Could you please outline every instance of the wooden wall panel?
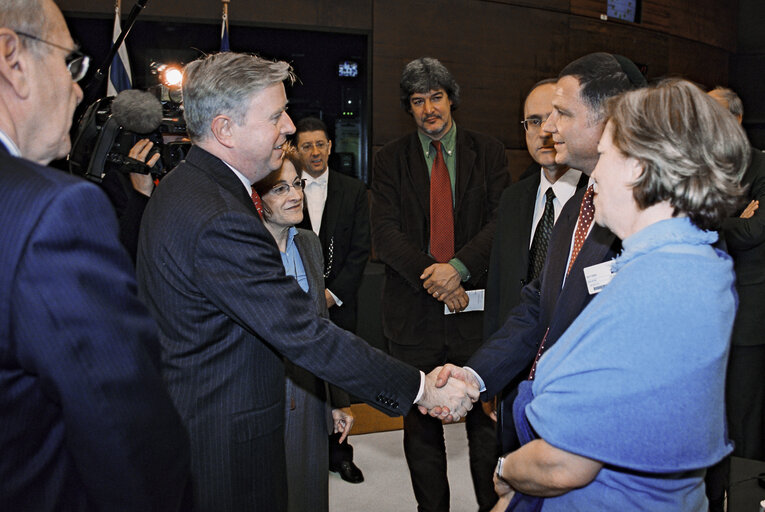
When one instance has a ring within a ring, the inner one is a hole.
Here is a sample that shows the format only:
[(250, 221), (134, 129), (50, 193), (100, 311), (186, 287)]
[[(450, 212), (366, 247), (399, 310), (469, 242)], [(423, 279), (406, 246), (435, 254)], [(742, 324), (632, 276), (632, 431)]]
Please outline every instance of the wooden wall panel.
[(567, 18), (565, 14), (494, 3), (467, 0), (443, 2), (444, 10), (436, 16), (410, 16), (412, 12), (427, 11), (431, 2), (424, 0), (386, 0), (375, 2), (373, 38), (373, 124), (374, 144), (383, 144), (413, 129), (413, 121), (400, 107), (398, 83), (403, 66), (412, 59), (423, 56), (436, 57), (447, 66), (461, 86), (461, 105), (454, 115), (459, 125), (495, 136), (512, 148), (523, 148), (520, 108), (527, 89), (539, 79), (555, 76), (567, 58), (566, 46)]
[[(636, 25), (646, 30), (673, 35), (725, 49), (731, 52), (735, 51), (736, 43), (738, 0), (642, 0), (641, 21)], [(607, 0), (571, 0), (571, 13), (595, 19), (606, 13)], [(628, 25), (624, 22), (608, 21), (613, 26)]]
[[(231, 0), (229, 4), (229, 23), (256, 24), (275, 26), (302, 26), (313, 29), (326, 29), (367, 31), (371, 29), (372, 0), (280, 0), (276, 2), (268, 0)], [(201, 22), (220, 20), (223, 4), (217, 0), (150, 0), (141, 15), (141, 19), (180, 19), (197, 20)], [(113, 12), (113, 0), (57, 0), (57, 4), (63, 11), (84, 13), (110, 16)], [(135, 2), (131, 0), (122, 0), (123, 16), (127, 16)]]

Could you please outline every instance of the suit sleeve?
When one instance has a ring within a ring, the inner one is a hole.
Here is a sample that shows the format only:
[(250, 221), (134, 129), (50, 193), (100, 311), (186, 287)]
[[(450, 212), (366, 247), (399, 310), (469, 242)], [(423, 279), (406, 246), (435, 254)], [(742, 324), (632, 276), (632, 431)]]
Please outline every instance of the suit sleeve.
[(369, 208), (366, 188), (359, 182), (354, 199), (354, 208), (352, 216), (352, 230), (349, 251), (336, 276), (326, 286), (344, 302), (356, 296), (369, 255), (370, 241)]
[(423, 252), (419, 246), (412, 242), (402, 229), (403, 222), (400, 201), (402, 187), (407, 186), (401, 183), (401, 170), (397, 168), (396, 151), (380, 150), (375, 157), (374, 173), (372, 185), (371, 217), (372, 221), (372, 238), (377, 257), (404, 279), (417, 291), (422, 290), (421, 274), (424, 269), (436, 262), (433, 258)]
[(13, 290), (14, 298), (10, 313), (18, 344), (19, 360), (25, 371), (38, 376), (43, 391), (50, 401), (58, 405), (64, 426), (65, 443), (93, 503), (102, 510), (127, 511), (139, 510), (156, 511), (175, 510), (179, 507), (189, 472), (188, 438), (158, 372), (159, 356), (155, 325), (136, 296), (136, 284), (127, 255), (116, 238), (117, 226), (111, 208), (103, 194), (90, 184), (84, 183), (60, 189), (45, 208), (24, 249)]
[(487, 221), (476, 235), (471, 240), (458, 250), (455, 256), (469, 269), (471, 277), (468, 282), (475, 286), (483, 279), (488, 269), (493, 237), (496, 226), (496, 220), (495, 216), (501, 195), (506, 187), (510, 179), (504, 148), (501, 143), (497, 142), (488, 145), (484, 156), (486, 195), (486, 206), (488, 210)]
[(540, 296), (541, 280), (536, 278), (521, 290), (521, 302), (511, 312), (505, 323), (475, 352), (466, 365), (476, 371), (484, 382), (486, 390), (482, 397), (488, 399), (496, 395), (533, 361), (540, 341), (544, 334), (539, 324), (540, 308)]
[(722, 225), (727, 245), (732, 251), (740, 251), (747, 250), (765, 243), (765, 156), (760, 152), (755, 150), (751, 164), (751, 171), (752, 178), (747, 196), (747, 203), (753, 200), (759, 200), (760, 206), (751, 218), (743, 219), (737, 216), (727, 218)]
[(231, 210), (218, 215), (205, 226), (197, 240), (194, 258), (193, 280), (203, 294), (228, 316), (249, 332), (259, 337), (290, 361), (327, 381), (353, 393), (374, 406), (391, 415), (404, 415), (409, 411), (419, 390), (420, 375), (417, 370), (388, 356), (347, 331), (318, 316), (310, 299), (292, 278), (286, 276), (271, 236), (259, 222), (239, 211)]

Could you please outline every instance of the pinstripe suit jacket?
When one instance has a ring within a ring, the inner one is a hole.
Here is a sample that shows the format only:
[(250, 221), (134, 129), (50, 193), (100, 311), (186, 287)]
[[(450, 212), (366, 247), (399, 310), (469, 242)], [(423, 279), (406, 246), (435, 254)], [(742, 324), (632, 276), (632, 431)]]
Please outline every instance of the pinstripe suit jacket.
[(156, 327), (137, 298), (131, 262), (118, 240), (116, 218), (104, 194), (93, 185), (61, 172), (10, 156), (0, 144), (0, 272), (0, 498), (0, 511), (177, 511), (189, 473), (188, 439), (160, 377)]
[(310, 299), (292, 278), (285, 275), (276, 244), (258, 217), (251, 200), (238, 178), (220, 159), (195, 146), (180, 165), (166, 177), (151, 198), (144, 215), (139, 239), (138, 262), (139, 289), (159, 325), (164, 378), (191, 436), (195, 510), (226, 511), (285, 511), (286, 486), (283, 435), (284, 399), (284, 357), (322, 378), (347, 390), (391, 415), (407, 413), (419, 389), (420, 377), (416, 370), (392, 359), (316, 314)]
[(576, 226), (579, 208), (587, 187), (581, 187), (565, 205), (553, 229), (544, 268), (540, 276), (522, 289), (520, 304), (513, 309), (504, 325), (472, 356), (467, 365), (476, 371), (484, 381), (487, 389), (481, 398), (489, 399), (497, 394), (533, 361), (540, 342), (548, 329), (546, 347), (552, 346), (594, 296), (589, 294), (583, 272), (584, 268), (612, 259), (621, 251), (621, 241), (607, 229), (594, 224), (563, 286), (563, 282), (573, 233)]

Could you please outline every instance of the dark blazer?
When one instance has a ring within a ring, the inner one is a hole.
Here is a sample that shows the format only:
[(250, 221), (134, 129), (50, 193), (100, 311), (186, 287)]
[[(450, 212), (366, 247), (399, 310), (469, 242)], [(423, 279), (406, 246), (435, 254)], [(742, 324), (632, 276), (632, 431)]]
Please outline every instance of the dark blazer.
[[(503, 192), (497, 214), (497, 226), (493, 243), (486, 292), (484, 323), (484, 339), (488, 339), (493, 333), (503, 325), (509, 313), (520, 301), (521, 289), (526, 285), (529, 262), (529, 248), (533, 234), (532, 229), (535, 204), (540, 182), (540, 165), (535, 163), (531, 166), (536, 172), (523, 172), (526, 177), (511, 185)], [(582, 173), (577, 189), (587, 186), (588, 177)]]
[(263, 225), (241, 180), (219, 159), (195, 145), (183, 162), (165, 178), (152, 196), (145, 212), (139, 237), (138, 266), (139, 288), (159, 326), (164, 379), (191, 437), (195, 510), (226, 511), (285, 511), (286, 488), (283, 435), (284, 399), (284, 367), (282, 356), (320, 377), (347, 390), (388, 414), (407, 414), (418, 391), (421, 377), (416, 370), (390, 358), (316, 314), (311, 300), (291, 277), (285, 275), (276, 244)]
[[(343, 303), (341, 307), (335, 306), (329, 309), (330, 317), (334, 323), (347, 330), (355, 332), (357, 324), (357, 295), (369, 255), (370, 243), (369, 210), (366, 186), (361, 181), (330, 169), (327, 187), (327, 197), (323, 212), (319, 235), (323, 251), (325, 284)], [(307, 209), (304, 209), (304, 218), (299, 227), (311, 230), (311, 223)]]
[(742, 180), (743, 184), (748, 185), (746, 204), (755, 199), (760, 201), (760, 207), (750, 219), (743, 219), (738, 216), (741, 210), (733, 217), (726, 219), (723, 225), (723, 234), (729, 252), (733, 259), (736, 276), (736, 286), (739, 297), (739, 305), (731, 343), (735, 345), (765, 345), (765, 333), (763, 333), (763, 310), (765, 310), (765, 154), (754, 147), (751, 151), (751, 162)]
[(503, 326), (493, 334), (467, 363), (484, 381), (487, 389), (481, 398), (489, 399), (498, 393), (533, 361), (540, 343), (548, 328), (546, 347), (552, 346), (593, 297), (588, 292), (583, 272), (585, 268), (614, 258), (621, 250), (620, 240), (608, 230), (594, 224), (563, 286), (567, 260), (582, 198), (586, 189), (582, 187), (565, 205), (555, 225), (548, 248), (547, 258), (541, 276), (522, 289), (520, 304), (513, 309)]
[[(459, 349), (462, 354), (471, 354), (481, 343), (482, 313), (474, 312), (443, 316), (443, 305), (424, 290), (420, 276), (423, 270), (436, 261), (429, 255), (429, 175), (419, 138), (414, 132), (388, 144), (376, 154), (372, 190), (372, 233), (376, 254), (386, 267), (383, 295), (382, 321), (385, 336), (393, 344), (421, 347), (425, 353), (437, 351), (448, 341), (438, 331), (445, 332), (450, 339), (450, 350)], [(504, 146), (496, 139), (457, 127), (457, 156), (454, 220), (455, 255), (470, 271), (470, 279), (462, 285), (468, 290), (485, 287), (495, 223), (494, 218), (500, 196), (509, 181)]]
[(0, 144), (0, 266), (0, 311), (0, 509), (10, 511), (173, 511), (183, 507), (181, 501), (189, 473), (189, 441), (160, 377), (156, 327), (136, 295), (136, 285), (131, 263), (117, 236), (117, 224), (112, 207), (98, 187), (64, 173), (9, 155)]

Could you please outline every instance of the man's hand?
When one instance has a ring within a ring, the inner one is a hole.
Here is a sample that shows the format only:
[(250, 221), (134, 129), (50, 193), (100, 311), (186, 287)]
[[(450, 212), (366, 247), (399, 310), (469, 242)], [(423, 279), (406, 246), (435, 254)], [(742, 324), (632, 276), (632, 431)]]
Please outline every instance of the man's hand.
[(350, 407), (345, 408), (339, 408), (331, 410), (334, 427), (333, 433), (342, 433), (338, 442), (341, 443), (345, 440), (350, 432), (355, 420), (352, 414)]
[[(421, 413), (428, 413), (434, 417), (449, 418), (453, 421), (457, 421), (466, 414), (472, 407), (473, 402), (477, 401), (480, 395), (474, 379), (469, 384), (457, 378), (448, 378), (438, 387), (437, 378), (443, 367), (437, 367), (426, 376), (423, 394), (420, 400), (417, 404)], [(438, 414), (433, 414), (432, 410), (438, 410)]]
[[(154, 144), (148, 139), (140, 139), (131, 149), (128, 155), (129, 157), (144, 163), (150, 168), (154, 166), (160, 157), (159, 153), (154, 154), (147, 162), (146, 159)], [(154, 188), (154, 183), (151, 174), (130, 173), (130, 177), (133, 188), (140, 193), (150, 197)]]
[[(471, 389), (480, 390), (480, 383), (475, 377), (473, 373), (463, 368), (451, 364), (447, 364), (438, 368), (431, 373), (440, 370), (436, 378), (436, 386), (440, 388), (446, 384), (451, 379), (457, 379), (466, 383)], [(427, 413), (444, 421), (449, 422), (459, 421), (460, 417), (455, 417), (447, 407), (441, 407), (437, 406), (432, 408), (428, 409)]]
[(752, 217), (759, 206), (759, 200), (752, 200), (740, 215), (740, 218), (747, 219)]
[(455, 267), (448, 263), (435, 263), (426, 268), (421, 275), (420, 279), (424, 280), (423, 286), (429, 294), (437, 299), (441, 296), (448, 295), (459, 287), (461, 282), (461, 278)]
[(332, 295), (329, 290), (325, 288), (325, 298), (327, 306), (328, 309), (336, 305), (336, 303)]
[(458, 286), (454, 291), (446, 295), (437, 297), (439, 300), (445, 303), (451, 312), (458, 313), (464, 310), (469, 305), (469, 297), (462, 286)]

